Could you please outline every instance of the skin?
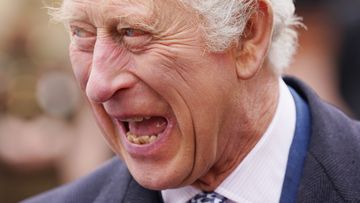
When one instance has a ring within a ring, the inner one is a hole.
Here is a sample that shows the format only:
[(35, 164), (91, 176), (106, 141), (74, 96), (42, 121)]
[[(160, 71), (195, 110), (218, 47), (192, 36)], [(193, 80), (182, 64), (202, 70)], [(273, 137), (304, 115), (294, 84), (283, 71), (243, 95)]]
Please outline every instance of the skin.
[[(251, 17), (244, 36), (225, 52), (213, 53), (207, 51), (201, 27), (201, 17), (196, 15), (191, 9), (175, 1), (155, 0), (151, 3), (133, 0), (92, 1), (84, 0), (65, 0), (62, 12), (68, 16), (66, 20), (71, 32), (70, 56), (76, 78), (86, 94), (98, 123), (113, 151), (124, 160), (134, 178), (144, 187), (157, 190), (192, 185), (206, 191), (214, 190), (236, 167), (255, 145), (268, 126), (275, 112), (278, 96), (278, 76), (272, 73), (266, 59), (272, 31), (272, 10), (268, 1), (259, 1), (259, 11)], [(164, 141), (147, 151), (139, 153), (132, 153), (127, 146), (116, 118), (136, 115), (164, 115), (172, 121), (169, 134)]]

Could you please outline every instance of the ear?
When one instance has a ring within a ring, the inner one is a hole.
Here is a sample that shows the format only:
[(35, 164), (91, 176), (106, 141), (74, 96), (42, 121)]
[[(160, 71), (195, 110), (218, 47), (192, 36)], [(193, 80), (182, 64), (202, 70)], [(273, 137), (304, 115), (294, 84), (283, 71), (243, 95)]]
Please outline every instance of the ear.
[(238, 78), (246, 80), (251, 78), (259, 71), (263, 64), (267, 55), (268, 51), (271, 41), (273, 25), (273, 14), (271, 4), (268, 0), (258, 0), (257, 3), (257, 8), (253, 13), (248, 21), (243, 34), (234, 48), (234, 55), (236, 62), (236, 69)]

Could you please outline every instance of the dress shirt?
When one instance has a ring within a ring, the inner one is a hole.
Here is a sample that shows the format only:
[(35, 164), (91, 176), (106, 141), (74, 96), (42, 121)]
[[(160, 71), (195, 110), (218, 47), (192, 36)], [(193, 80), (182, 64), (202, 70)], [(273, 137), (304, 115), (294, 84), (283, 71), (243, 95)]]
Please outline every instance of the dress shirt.
[[(279, 83), (280, 94), (276, 111), (272, 120), (266, 131), (256, 145), (233, 172), (216, 188), (215, 192), (219, 193), (227, 198), (227, 203), (261, 203), (265, 202), (270, 203), (274, 202), (279, 202), (285, 175), (289, 152), (295, 130), (296, 118), (296, 111), (294, 99), (284, 81), (280, 77)], [(189, 186), (179, 188), (163, 190), (162, 195), (165, 203), (185, 203), (201, 191), (195, 187)]]

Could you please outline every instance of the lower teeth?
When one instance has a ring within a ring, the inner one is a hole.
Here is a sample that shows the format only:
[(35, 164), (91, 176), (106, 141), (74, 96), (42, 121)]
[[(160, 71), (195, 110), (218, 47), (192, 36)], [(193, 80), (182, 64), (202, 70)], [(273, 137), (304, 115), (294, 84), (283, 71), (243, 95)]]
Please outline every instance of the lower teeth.
[(130, 132), (127, 133), (127, 138), (131, 143), (141, 145), (150, 144), (156, 141), (158, 137), (157, 135), (151, 135), (137, 136), (134, 134)]

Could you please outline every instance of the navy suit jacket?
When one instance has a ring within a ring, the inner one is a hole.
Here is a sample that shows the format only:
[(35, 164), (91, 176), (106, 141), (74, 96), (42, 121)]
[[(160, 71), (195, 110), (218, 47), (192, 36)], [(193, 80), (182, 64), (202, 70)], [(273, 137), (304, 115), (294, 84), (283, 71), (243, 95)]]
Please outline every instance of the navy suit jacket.
[[(349, 118), (337, 109), (332, 106), (325, 103), (309, 88), (299, 81), (293, 78), (284, 78), (287, 85), (291, 87), (306, 101), (309, 106), (311, 115), (311, 135), (307, 153), (297, 194), (297, 202), (360, 202), (360, 123)], [(79, 180), (24, 201), (24, 203), (88, 203), (92, 202), (101, 203), (117, 203), (121, 202), (132, 203), (150, 203), (163, 202), (159, 191), (154, 191), (146, 189), (141, 186), (133, 179), (124, 163), (116, 157), (93, 173)]]

